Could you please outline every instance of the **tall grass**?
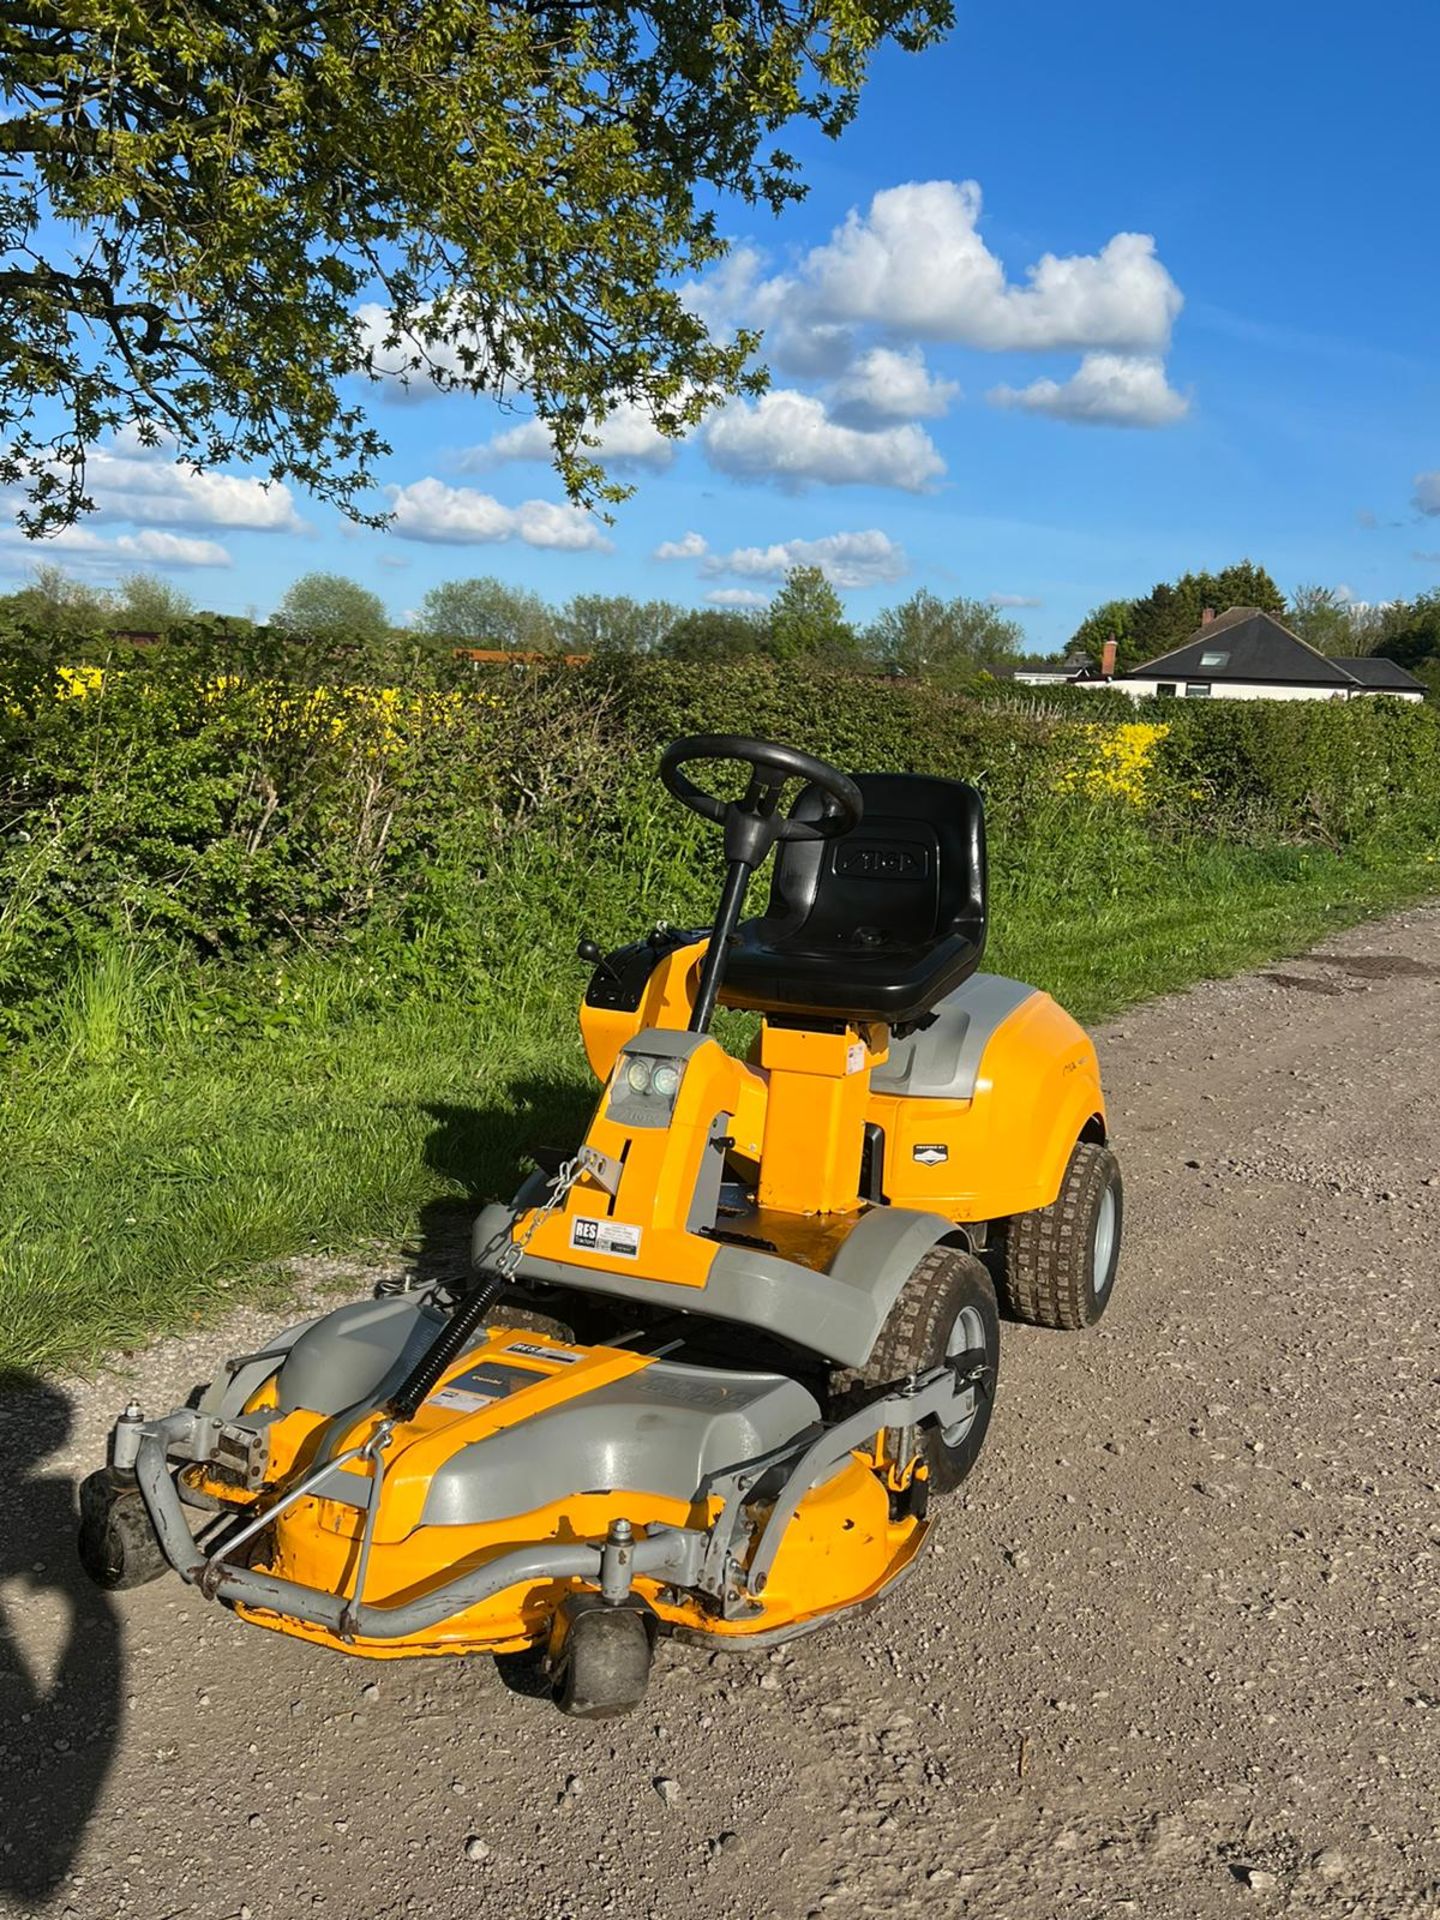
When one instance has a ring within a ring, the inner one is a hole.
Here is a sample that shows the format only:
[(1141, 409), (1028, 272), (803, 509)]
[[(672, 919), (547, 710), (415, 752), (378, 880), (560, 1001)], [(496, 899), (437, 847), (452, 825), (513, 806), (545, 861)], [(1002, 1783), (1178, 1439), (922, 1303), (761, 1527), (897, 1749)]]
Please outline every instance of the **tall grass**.
[(113, 1067), (128, 1049), (139, 1044), (163, 1016), (167, 972), (155, 953), (134, 940), (112, 939), (78, 962), (56, 1002), (53, 1041), (64, 1068)]

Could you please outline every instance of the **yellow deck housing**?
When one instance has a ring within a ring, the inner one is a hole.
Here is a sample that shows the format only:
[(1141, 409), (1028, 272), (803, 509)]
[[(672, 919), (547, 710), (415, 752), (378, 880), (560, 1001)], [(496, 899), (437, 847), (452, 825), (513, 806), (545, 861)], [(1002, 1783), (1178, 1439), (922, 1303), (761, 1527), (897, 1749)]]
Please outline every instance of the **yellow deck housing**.
[[(423, 1523), (424, 1495), (441, 1461), (506, 1427), (651, 1364), (647, 1356), (603, 1347), (585, 1349), (582, 1363), (564, 1366), (544, 1361), (544, 1348), (575, 1353), (532, 1332), (492, 1329), (484, 1346), (470, 1349), (444, 1376), (443, 1384), (488, 1358), (535, 1373), (535, 1385), (470, 1412), (449, 1410), (432, 1395), (387, 1451), (383, 1497), (366, 1578), (365, 1600), (375, 1606), (412, 1600), (518, 1546), (601, 1538), (620, 1509), (641, 1534), (652, 1525), (708, 1527), (719, 1503), (690, 1504), (639, 1490), (577, 1492), (543, 1507), (482, 1525), (452, 1526)], [(642, 1578), (635, 1585), (662, 1621), (675, 1628), (735, 1640), (794, 1631), (880, 1592), (905, 1570), (924, 1544), (928, 1523), (912, 1516), (892, 1518), (888, 1478), (876, 1453), (857, 1451), (840, 1471), (807, 1494), (787, 1528), (759, 1604), (741, 1619), (727, 1619), (699, 1599)], [(560, 1602), (580, 1581), (524, 1582), (449, 1620), (401, 1640), (343, 1639), (323, 1628), (260, 1608), (239, 1607), (255, 1623), (368, 1657), (515, 1651), (543, 1637)], [(279, 1516), (255, 1567), (326, 1593), (352, 1594), (364, 1515), (360, 1507), (307, 1495)], [(327, 1420), (300, 1409), (274, 1424), (269, 1479), (261, 1500), (293, 1477)], [(222, 1481), (197, 1478), (194, 1485), (241, 1508), (256, 1500)], [(371, 1412), (331, 1443), (338, 1450), (358, 1444), (373, 1430), (378, 1416)], [(252, 1398), (251, 1411), (267, 1402), (264, 1390)], [(358, 1498), (366, 1475), (354, 1465)]]

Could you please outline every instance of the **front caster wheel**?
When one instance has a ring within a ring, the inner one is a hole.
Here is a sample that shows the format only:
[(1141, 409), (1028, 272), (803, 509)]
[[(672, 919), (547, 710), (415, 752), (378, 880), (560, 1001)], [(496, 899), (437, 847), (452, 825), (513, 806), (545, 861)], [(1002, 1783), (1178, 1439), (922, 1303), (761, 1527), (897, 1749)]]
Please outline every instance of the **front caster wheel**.
[(88, 1475), (79, 1488), (80, 1522), (77, 1544), (80, 1562), (95, 1586), (108, 1591), (130, 1589), (158, 1578), (168, 1567), (137, 1486), (108, 1466)]
[(609, 1606), (602, 1603), (573, 1614), (553, 1667), (553, 1697), (562, 1712), (577, 1718), (600, 1719), (622, 1717), (641, 1703), (648, 1684), (652, 1655), (652, 1629), (647, 1615), (631, 1605)]
[(1030, 1324), (1053, 1329), (1077, 1330), (1096, 1324), (1108, 1305), (1120, 1254), (1123, 1223), (1123, 1185), (1116, 1155), (1096, 1143), (1080, 1142), (1073, 1151), (1058, 1197), (1050, 1206), (1006, 1220), (997, 1232), (997, 1281), (1002, 1301), (1011, 1315)]

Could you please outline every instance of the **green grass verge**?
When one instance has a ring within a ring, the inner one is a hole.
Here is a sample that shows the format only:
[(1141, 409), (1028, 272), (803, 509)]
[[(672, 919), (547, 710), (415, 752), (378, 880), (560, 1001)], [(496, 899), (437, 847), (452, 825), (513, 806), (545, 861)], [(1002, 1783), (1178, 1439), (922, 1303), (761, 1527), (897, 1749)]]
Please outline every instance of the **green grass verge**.
[[(151, 1017), (146, 1044), (125, 1041), (126, 996), (143, 998), (143, 983), (115, 981), (60, 1023), (69, 1043), (14, 1062), (1, 1107), (6, 1163), (0, 1207), (0, 1368), (20, 1372), (91, 1366), (101, 1354), (207, 1317), (247, 1288), (273, 1283), (273, 1262), (298, 1252), (425, 1236), (432, 1213), (510, 1190), (527, 1145), (574, 1139), (592, 1097), (573, 1024), (580, 969), (541, 955), (526, 980), (523, 1021), (481, 1020), (468, 1007), (407, 1001), (386, 1014), (345, 1015), (345, 993), (317, 987), (326, 1018), (267, 1037), (219, 1041), (176, 1035), (163, 1017)], [(1420, 855), (1195, 845), (1153, 863), (996, 882), (990, 966), (1050, 989), (1083, 1020), (1094, 1021), (1146, 997), (1303, 949), (1332, 929), (1440, 890), (1440, 867)]]

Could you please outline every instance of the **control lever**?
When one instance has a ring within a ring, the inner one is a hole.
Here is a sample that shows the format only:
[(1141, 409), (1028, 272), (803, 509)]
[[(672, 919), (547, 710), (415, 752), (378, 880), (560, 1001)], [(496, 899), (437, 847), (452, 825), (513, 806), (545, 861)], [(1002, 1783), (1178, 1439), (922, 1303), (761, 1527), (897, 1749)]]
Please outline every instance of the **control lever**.
[(592, 967), (598, 969), (616, 983), (620, 984), (620, 975), (604, 955), (596, 942), (589, 938), (582, 938), (577, 945), (576, 952), (577, 957)]

